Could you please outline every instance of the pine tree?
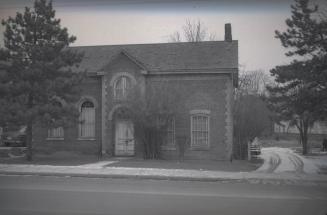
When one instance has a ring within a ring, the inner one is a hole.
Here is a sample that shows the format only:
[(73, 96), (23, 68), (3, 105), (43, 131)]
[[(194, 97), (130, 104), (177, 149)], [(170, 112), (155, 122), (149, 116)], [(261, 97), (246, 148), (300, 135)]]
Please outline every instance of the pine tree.
[[(23, 14), (18, 12), (14, 18), (10, 17), (6, 20), (2, 20), (2, 25), (5, 26), (4, 39), (5, 48), (0, 51), (1, 64), (0, 75), (0, 115), (2, 127), (9, 124), (22, 125), (27, 126), (27, 159), (32, 161), (32, 145), (33, 129), (36, 126), (45, 125), (49, 127), (56, 127), (67, 125), (77, 119), (78, 113), (73, 103), (78, 97), (78, 85), (82, 80), (84, 73), (73, 72), (74, 67), (82, 60), (82, 54), (74, 52), (67, 47), (76, 40), (76, 37), (69, 35), (67, 29), (60, 26), (60, 19), (55, 19), (55, 11), (53, 8), (52, 3), (45, 0), (36, 0), (33, 9), (26, 7)], [(61, 105), (57, 105), (59, 101)]]
[(288, 65), (278, 66), (270, 71), (275, 78), (277, 85), (268, 87), (270, 93), (269, 102), (271, 108), (278, 114), (280, 119), (289, 121), (298, 128), (303, 149), (303, 154), (308, 154), (308, 129), (315, 121), (321, 119), (326, 116), (327, 110), (327, 20), (323, 17), (318, 17), (318, 5), (310, 6), (309, 0), (295, 0), (295, 3), (291, 6), (292, 17), (286, 20), (286, 24), (288, 28), (285, 32), (276, 31), (276, 36), (281, 42), (284, 47), (290, 49), (285, 56), (293, 56), (299, 58)]

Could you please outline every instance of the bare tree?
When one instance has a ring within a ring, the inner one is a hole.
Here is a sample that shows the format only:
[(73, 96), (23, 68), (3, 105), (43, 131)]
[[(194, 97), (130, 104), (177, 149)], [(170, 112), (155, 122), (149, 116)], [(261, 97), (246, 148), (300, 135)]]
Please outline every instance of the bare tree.
[(170, 39), (168, 39), (172, 42), (181, 42), (182, 38), (181, 40), (181, 36), (179, 32), (177, 31), (175, 32), (174, 33), (170, 35)]
[(182, 32), (177, 31), (170, 35), (170, 41), (173, 42), (181, 42), (185, 41), (190, 42), (197, 42), (209, 40), (211, 41), (216, 39), (216, 37), (214, 33), (208, 33), (207, 29), (203, 23), (199, 20), (195, 21), (196, 20), (190, 21), (192, 20), (187, 19), (185, 23), (182, 27)]
[(239, 86), (236, 90), (236, 95), (241, 94), (248, 94), (263, 95), (265, 92), (266, 88), (265, 88), (267, 85), (272, 83), (272, 80), (269, 75), (262, 70), (255, 70), (251, 71), (241, 70), (239, 76)]
[(180, 101), (182, 101), (181, 96), (183, 91), (182, 87), (171, 82), (163, 78), (158, 78), (147, 85), (146, 95), (139, 95), (139, 91), (135, 90), (129, 96), (128, 101), (133, 111), (133, 119), (136, 126), (136, 137), (141, 143), (144, 159), (157, 159), (161, 158), (160, 154), (162, 145), (167, 137), (167, 133), (165, 132), (171, 119), (175, 117), (179, 108), (183, 105)]
[(239, 87), (235, 91), (234, 110), (234, 157), (240, 159), (246, 159), (247, 152), (248, 141), (252, 141), (256, 137), (260, 136), (269, 130), (271, 123), (270, 118), (271, 114), (266, 104), (264, 99), (262, 97), (265, 93), (265, 87), (270, 81), (268, 75), (261, 70), (251, 71), (247, 71), (243, 70), (240, 74), (239, 81)]

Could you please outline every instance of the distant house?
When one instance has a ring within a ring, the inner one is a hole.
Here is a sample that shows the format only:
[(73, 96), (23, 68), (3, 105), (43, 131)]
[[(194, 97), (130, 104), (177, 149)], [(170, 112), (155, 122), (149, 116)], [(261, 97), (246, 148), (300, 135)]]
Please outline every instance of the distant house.
[(185, 158), (196, 159), (229, 159), (232, 153), (233, 135), (232, 101), (234, 89), (237, 85), (238, 69), (238, 41), (232, 40), (230, 24), (226, 24), (225, 41), (219, 41), (167, 43), (73, 47), (72, 49), (84, 52), (84, 58), (80, 65), (79, 69), (85, 69), (88, 73), (88, 78), (82, 86), (82, 95), (77, 105), (82, 123), (78, 124), (74, 127), (50, 129), (46, 128), (39, 128), (34, 136), (35, 148), (42, 150), (67, 150), (80, 151), (86, 153), (96, 153), (100, 148), (103, 154), (107, 154), (111, 156), (141, 156), (140, 142), (135, 135), (135, 129), (133, 121), (128, 115), (121, 114), (123, 109), (128, 109), (128, 101), (124, 101), (124, 96), (132, 86), (137, 87), (146, 95), (150, 86), (155, 85), (158, 79), (164, 79), (171, 85), (182, 85), (187, 89), (182, 97), (182, 101), (185, 105), (178, 110), (178, 114), (171, 122), (167, 129), (169, 136), (166, 147), (162, 147), (162, 155), (169, 157), (177, 157), (176, 137), (185, 136), (190, 140), (190, 144), (185, 153)]
[[(299, 131), (296, 126), (291, 126), (290, 127), (289, 122), (283, 121), (278, 124), (276, 122), (274, 125), (274, 132), (278, 134), (299, 134)], [(327, 135), (327, 121), (318, 121), (314, 123), (312, 127), (309, 127), (308, 133), (310, 134), (319, 135)]]

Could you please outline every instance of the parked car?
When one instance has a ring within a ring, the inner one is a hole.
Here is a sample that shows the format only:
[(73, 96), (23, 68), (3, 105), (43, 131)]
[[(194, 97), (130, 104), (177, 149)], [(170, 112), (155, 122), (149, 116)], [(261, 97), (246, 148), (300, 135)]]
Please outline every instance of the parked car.
[(1, 136), (2, 141), (5, 146), (21, 146), (25, 147), (26, 145), (26, 126), (21, 126), (19, 127), (6, 127), (3, 129), (2, 138)]

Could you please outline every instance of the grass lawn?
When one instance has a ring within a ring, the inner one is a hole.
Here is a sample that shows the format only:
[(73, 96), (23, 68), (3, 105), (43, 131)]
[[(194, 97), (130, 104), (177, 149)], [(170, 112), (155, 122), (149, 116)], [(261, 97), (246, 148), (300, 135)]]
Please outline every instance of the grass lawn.
[(262, 164), (261, 160), (252, 161), (250, 162), (246, 161), (234, 160), (233, 162), (225, 161), (215, 161), (193, 160), (186, 160), (181, 162), (174, 160), (146, 160), (135, 158), (129, 159), (123, 159), (116, 163), (111, 164), (106, 166), (115, 167), (127, 167), (148, 168), (152, 168), (175, 169), (183, 169), (206, 170), (226, 171), (235, 172), (245, 172), (252, 171), (258, 168)]
[(117, 161), (113, 163), (106, 166), (109, 167), (119, 167), (150, 168), (173, 169), (183, 169), (206, 170), (226, 171), (235, 172), (245, 172), (252, 171), (256, 169), (260, 166), (262, 162), (261, 160), (249, 161), (234, 160), (233, 162), (225, 161), (199, 160), (187, 160), (180, 162), (177, 160), (145, 160), (140, 158), (130, 157), (114, 157), (110, 158), (106, 157), (102, 158), (103, 159), (99, 158), (95, 155), (85, 155), (77, 153), (61, 151), (62, 152), (57, 152), (50, 155), (48, 154), (42, 154), (38, 153), (34, 154), (33, 161), (27, 161), (24, 156), (6, 157), (0, 157), (0, 163), (5, 164), (25, 164), (44, 165), (67, 166), (75, 166), (95, 163), (101, 161)]
[(33, 159), (32, 161), (27, 161), (25, 157), (19, 157), (19, 156), (12, 158), (14, 157), (8, 158), (0, 158), (0, 163), (5, 164), (25, 164), (46, 165), (67, 166), (83, 165), (84, 164), (94, 163), (99, 161), (98, 157), (94, 155), (83, 155), (75, 153), (67, 152), (58, 152), (50, 155), (40, 154), (34, 154)]
[(106, 158), (100, 159), (94, 155), (85, 155), (77, 154), (69, 152), (58, 152), (51, 155), (47, 155), (35, 154), (33, 161), (27, 161), (25, 157), (5, 158), (0, 158), (0, 164), (25, 164), (44, 165), (67, 166), (75, 166), (79, 165), (95, 163), (99, 161), (118, 161), (114, 163), (106, 166), (109, 167), (118, 167), (151, 168), (174, 169), (183, 169), (206, 170), (226, 171), (235, 172), (245, 172), (252, 171), (256, 169), (262, 164), (262, 160), (248, 161), (234, 160), (233, 162), (225, 161), (192, 160), (186, 160), (182, 162), (175, 160), (146, 160), (138, 158), (129, 157), (121, 158), (116, 157), (110, 158)]

